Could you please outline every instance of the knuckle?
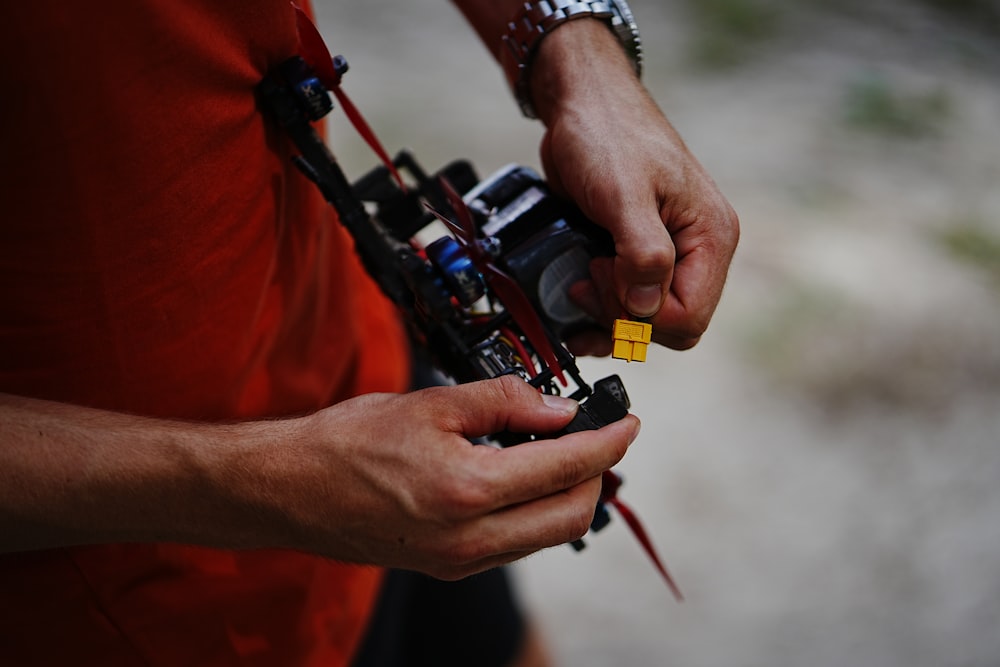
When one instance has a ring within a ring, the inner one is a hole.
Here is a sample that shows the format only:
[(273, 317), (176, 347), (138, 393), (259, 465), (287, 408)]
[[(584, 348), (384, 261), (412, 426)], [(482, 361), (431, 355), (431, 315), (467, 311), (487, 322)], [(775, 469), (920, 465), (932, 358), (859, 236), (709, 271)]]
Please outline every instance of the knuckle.
[(676, 255), (674, 247), (669, 242), (659, 243), (647, 241), (623, 250), (622, 256), (627, 256), (629, 264), (638, 272), (660, 272), (668, 270), (674, 265)]
[(706, 242), (710, 244), (711, 248), (723, 254), (731, 256), (738, 244), (740, 236), (740, 222), (739, 217), (735, 210), (724, 198), (715, 209), (714, 213), (707, 217), (704, 227), (709, 232), (706, 236)]
[(579, 505), (571, 515), (566, 525), (567, 535), (565, 541), (569, 542), (583, 537), (589, 531), (596, 509), (596, 498), (594, 502), (589, 504), (579, 503)]
[(467, 569), (459, 565), (454, 565), (445, 561), (439, 561), (424, 570), (426, 574), (436, 579), (444, 581), (456, 581), (468, 576)]
[(494, 486), (488, 471), (472, 462), (455, 463), (441, 486), (440, 501), (448, 515), (461, 518), (477, 516), (491, 509), (494, 498)]
[(471, 565), (489, 556), (489, 552), (481, 541), (459, 538), (440, 545), (432, 552), (431, 557), (436, 564), (434, 569), (447, 577), (460, 578), (470, 572)]
[(489, 556), (490, 552), (482, 542), (476, 541), (464, 540), (455, 546), (452, 552), (450, 563), (457, 569), (467, 568), (472, 564), (477, 562)]
[(570, 456), (565, 456), (556, 465), (554, 477), (560, 489), (568, 489), (580, 483), (587, 473), (585, 462), (578, 458)]
[(700, 337), (673, 337), (665, 341), (664, 345), (674, 350), (681, 351), (692, 349), (700, 342)]
[(740, 222), (738, 214), (729, 202), (723, 199), (721, 206), (719, 207), (722, 212), (720, 218), (721, 225), (735, 234), (739, 235)]
[(571, 541), (581, 538), (589, 532), (599, 501), (601, 489), (601, 478), (599, 477), (587, 481), (585, 491), (569, 509), (565, 525), (566, 532), (564, 541)]
[(739, 217), (735, 210), (730, 206), (728, 207), (727, 222), (728, 222), (727, 227), (730, 231), (731, 238), (734, 246), (735, 246), (740, 236), (741, 230), (741, 225)]
[(468, 576), (463, 569), (438, 569), (427, 572), (429, 575), (436, 579), (447, 582), (453, 582), (458, 581)]
[(461, 517), (473, 516), (481, 513), (488, 504), (488, 493), (482, 484), (465, 480), (452, 480), (448, 485), (444, 499), (444, 503), (449, 514), (454, 516)]
[(670, 333), (678, 343), (688, 347), (676, 349), (686, 349), (694, 346), (706, 332), (709, 325), (709, 316), (697, 314), (693, 314), (684, 321), (677, 324)]
[(412, 410), (413, 418), (433, 420), (437, 417), (452, 414), (455, 402), (451, 387), (429, 387), (407, 395), (411, 400), (419, 401), (417, 409)]
[(507, 375), (497, 378), (493, 384), (498, 395), (496, 399), (509, 403), (513, 403), (522, 401), (528, 386), (522, 379), (513, 375)]

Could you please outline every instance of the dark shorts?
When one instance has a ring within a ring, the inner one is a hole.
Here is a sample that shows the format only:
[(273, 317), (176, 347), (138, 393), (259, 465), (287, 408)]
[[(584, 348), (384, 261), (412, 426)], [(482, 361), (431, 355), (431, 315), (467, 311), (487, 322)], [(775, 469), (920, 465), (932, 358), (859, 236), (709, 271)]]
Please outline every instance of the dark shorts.
[(523, 642), (525, 626), (506, 570), (500, 567), (456, 582), (444, 582), (418, 573), (403, 571), (389, 571), (360, 651), (353, 663), (353, 667), (505, 667), (515, 658)]

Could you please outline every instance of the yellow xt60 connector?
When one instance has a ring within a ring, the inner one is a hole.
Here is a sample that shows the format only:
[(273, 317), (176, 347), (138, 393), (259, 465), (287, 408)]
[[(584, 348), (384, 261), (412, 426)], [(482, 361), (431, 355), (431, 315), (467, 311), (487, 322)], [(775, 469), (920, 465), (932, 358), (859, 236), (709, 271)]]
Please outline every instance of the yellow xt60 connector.
[(612, 358), (623, 359), (629, 362), (634, 361), (645, 362), (647, 349), (651, 339), (652, 328), (651, 324), (627, 320), (616, 319), (612, 328), (613, 346)]

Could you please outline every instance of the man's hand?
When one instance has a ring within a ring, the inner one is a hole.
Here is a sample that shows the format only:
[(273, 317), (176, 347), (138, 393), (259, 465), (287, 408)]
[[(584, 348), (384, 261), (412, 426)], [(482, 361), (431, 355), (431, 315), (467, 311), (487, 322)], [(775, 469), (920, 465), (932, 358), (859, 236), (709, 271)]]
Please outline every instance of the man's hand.
[[(532, 68), (532, 99), (547, 129), (541, 148), (543, 164), (552, 189), (573, 199), (588, 217), (609, 230), (615, 239), (615, 260), (597, 260), (592, 267), (593, 283), (575, 288), (576, 300), (604, 324), (626, 312), (634, 317), (651, 318), (655, 341), (679, 350), (694, 346), (705, 332), (720, 297), (740, 231), (736, 214), (635, 76), (632, 67), (610, 30), (599, 21), (581, 20), (565, 23), (543, 40)], [(587, 337), (573, 341), (573, 351), (608, 354), (611, 345), (606, 335), (600, 338)]]
[(341, 403), (311, 417), (297, 439), (275, 450), (283, 470), (269, 493), (294, 528), (295, 546), (347, 560), (418, 570), (446, 580), (458, 578), (520, 558), (535, 551), (579, 538), (587, 531), (599, 497), (602, 473), (619, 461), (638, 431), (638, 421), (633, 415), (602, 429), (502, 449), (471, 444), (468, 439), (502, 430), (533, 433), (555, 432), (565, 426), (577, 411), (574, 400), (544, 396), (518, 378), (506, 377), (496, 380), (425, 390), (406, 395), (367, 395)]
[(225, 548), (293, 548), (347, 561), (412, 569), (447, 579), (459, 578), (580, 537), (588, 530), (599, 497), (602, 472), (617, 464), (638, 432), (639, 421), (631, 415), (607, 427), (500, 450), (470, 443), (469, 439), (503, 430), (536, 434), (556, 432), (570, 422), (578, 406), (570, 399), (544, 396), (517, 377), (504, 378), (401, 395), (367, 394), (301, 418), (228, 424), (203, 424), (157, 420), (0, 394), (0, 552), (113, 542), (178, 542)]
[[(739, 234), (738, 218), (707, 173), (690, 152), (639, 81), (623, 49), (605, 22), (585, 17), (563, 23), (544, 37), (531, 63), (529, 84), (534, 108), (547, 129), (541, 148), (543, 166), (552, 188), (574, 200), (587, 216), (610, 231), (615, 239), (617, 257), (611, 262), (596, 262), (592, 268), (593, 282), (576, 288), (572, 296), (600, 322), (608, 324), (626, 310), (632, 317), (651, 318), (654, 341), (681, 350), (695, 345), (705, 331), (719, 301)], [(496, 59), (500, 59), (508, 23), (523, 6), (523, 0), (454, 0)], [(570, 349), (578, 354), (611, 354), (610, 336), (603, 332), (570, 340)]]

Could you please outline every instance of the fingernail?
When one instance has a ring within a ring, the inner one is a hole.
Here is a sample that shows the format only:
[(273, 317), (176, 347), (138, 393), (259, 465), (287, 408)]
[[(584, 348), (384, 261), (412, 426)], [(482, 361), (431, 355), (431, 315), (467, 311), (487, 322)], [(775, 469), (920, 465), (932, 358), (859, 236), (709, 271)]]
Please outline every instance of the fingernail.
[(660, 284), (641, 284), (630, 286), (626, 294), (626, 307), (632, 315), (640, 317), (648, 317), (654, 315), (660, 307), (662, 296), (662, 289)]
[(573, 399), (555, 395), (541, 393), (543, 402), (546, 406), (552, 409), (565, 414), (571, 414), (576, 412), (579, 404)]

